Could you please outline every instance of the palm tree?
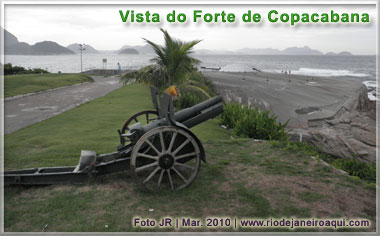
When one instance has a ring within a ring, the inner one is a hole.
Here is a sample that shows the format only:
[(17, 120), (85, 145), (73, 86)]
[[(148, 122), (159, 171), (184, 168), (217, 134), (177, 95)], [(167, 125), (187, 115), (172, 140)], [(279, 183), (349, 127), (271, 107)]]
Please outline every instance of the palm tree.
[(156, 64), (147, 66), (135, 72), (128, 73), (120, 79), (124, 84), (128, 84), (130, 81), (135, 80), (138, 82), (150, 84), (162, 88), (175, 84), (179, 85), (189, 78), (191, 72), (196, 70), (194, 66), (200, 62), (200, 61), (188, 55), (192, 52), (193, 47), (202, 40), (197, 40), (186, 42), (177, 39), (173, 39), (165, 29), (159, 29), (163, 32), (165, 41), (165, 46), (161, 46), (149, 40), (144, 38), (147, 43), (152, 46), (156, 54), (155, 58), (150, 60)]

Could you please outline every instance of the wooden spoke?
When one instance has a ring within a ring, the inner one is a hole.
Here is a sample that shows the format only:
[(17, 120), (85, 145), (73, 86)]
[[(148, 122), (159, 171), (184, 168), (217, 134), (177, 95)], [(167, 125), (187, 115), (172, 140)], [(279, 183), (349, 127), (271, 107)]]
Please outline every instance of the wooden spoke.
[(163, 136), (163, 132), (158, 133), (160, 134), (161, 149), (161, 153), (165, 152), (166, 150), (166, 149)]
[(170, 169), (168, 170), (167, 171), (170, 184), (172, 190), (174, 190), (174, 187), (170, 172)]
[(175, 156), (174, 159), (177, 160), (187, 157), (193, 156), (197, 154), (194, 152), (191, 153), (189, 153), (178, 156)]
[(174, 173), (175, 171), (177, 175), (186, 183), (187, 181), (187, 179), (183, 177), (183, 176), (176, 168), (172, 167), (172, 168), (174, 171)]
[(179, 152), (185, 145), (186, 145), (191, 141), (188, 139), (182, 143), (173, 153), (174, 157), (178, 151)]
[(173, 133), (172, 136), (172, 137), (168, 150), (168, 152), (171, 152), (172, 150), (172, 148), (174, 144), (175, 139), (177, 135), (177, 133)]
[(144, 141), (157, 153), (155, 154), (160, 154), (160, 153), (154, 145), (148, 140)]
[(148, 182), (148, 181), (162, 168), (158, 167), (152, 172), (151, 173), (143, 182), (144, 184)]
[(192, 170), (194, 170), (194, 167), (184, 164), (177, 162), (176, 162), (173, 164), (179, 166), (183, 167), (188, 168)]
[(158, 156), (154, 156), (142, 153), (137, 153), (138, 158), (139, 157), (143, 157), (155, 160), (157, 161), (158, 160)]
[(157, 166), (159, 164), (156, 162), (152, 162), (154, 163), (149, 164), (136, 168), (137, 173), (138, 172), (143, 170), (148, 169), (151, 167)]
[(165, 172), (166, 171), (162, 169), (158, 180), (158, 187), (160, 187), (163, 176)]

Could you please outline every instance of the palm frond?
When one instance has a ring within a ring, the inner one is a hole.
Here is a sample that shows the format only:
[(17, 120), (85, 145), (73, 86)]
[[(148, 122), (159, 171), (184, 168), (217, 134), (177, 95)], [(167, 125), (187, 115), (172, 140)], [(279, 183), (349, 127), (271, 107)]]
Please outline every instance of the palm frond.
[(182, 41), (178, 39), (172, 38), (166, 29), (160, 29), (164, 36), (164, 46), (159, 45), (143, 37), (143, 40), (152, 47), (156, 55), (155, 57), (149, 60), (155, 64), (143, 68), (135, 72), (131, 72), (122, 77), (120, 81), (127, 84), (133, 81), (152, 84), (158, 87), (176, 84), (178, 85), (187, 80), (195, 69), (194, 65), (201, 63), (198, 59), (191, 57), (192, 49), (202, 40), (195, 40), (188, 42)]

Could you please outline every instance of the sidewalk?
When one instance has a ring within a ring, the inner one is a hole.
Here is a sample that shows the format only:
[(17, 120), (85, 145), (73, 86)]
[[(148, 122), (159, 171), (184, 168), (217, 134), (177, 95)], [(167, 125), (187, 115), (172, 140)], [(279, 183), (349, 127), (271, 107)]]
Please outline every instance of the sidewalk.
[(4, 101), (4, 133), (7, 134), (41, 121), (71, 109), (81, 104), (85, 103), (98, 97), (104, 96), (110, 92), (121, 87), (122, 85), (119, 81), (119, 77), (111, 76), (113, 77), (92, 76), (95, 82), (65, 87), (54, 90), (14, 99), (6, 101)]

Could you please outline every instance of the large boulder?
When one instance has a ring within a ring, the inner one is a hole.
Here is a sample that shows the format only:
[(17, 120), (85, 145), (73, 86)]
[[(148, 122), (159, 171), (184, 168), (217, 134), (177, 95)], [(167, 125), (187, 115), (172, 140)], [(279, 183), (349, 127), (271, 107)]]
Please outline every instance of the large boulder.
[(367, 90), (365, 86), (363, 85), (354, 96), (347, 100), (336, 114), (330, 117), (310, 120), (308, 129), (294, 129), (289, 132), (293, 140), (299, 140), (302, 134), (302, 141), (305, 141), (315, 146), (319, 147), (320, 150), (333, 156), (344, 158), (354, 158), (369, 163), (376, 161), (376, 118), (373, 114), (375, 113), (373, 102), (368, 99)]

